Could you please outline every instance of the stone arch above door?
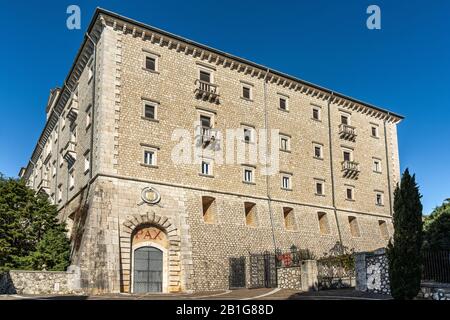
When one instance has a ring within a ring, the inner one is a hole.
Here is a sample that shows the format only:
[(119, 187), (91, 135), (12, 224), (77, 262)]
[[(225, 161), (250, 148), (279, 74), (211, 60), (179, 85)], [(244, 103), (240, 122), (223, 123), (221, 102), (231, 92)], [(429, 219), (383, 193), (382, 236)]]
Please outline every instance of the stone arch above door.
[(121, 224), (120, 231), (120, 248), (121, 270), (121, 292), (130, 292), (131, 286), (131, 243), (133, 232), (138, 228), (145, 225), (149, 225), (157, 227), (165, 232), (169, 241), (169, 275), (168, 292), (179, 292), (181, 289), (181, 272), (180, 249), (180, 237), (177, 229), (171, 219), (165, 216), (158, 215), (154, 212), (151, 211), (144, 214), (135, 214), (128, 216), (126, 220)]

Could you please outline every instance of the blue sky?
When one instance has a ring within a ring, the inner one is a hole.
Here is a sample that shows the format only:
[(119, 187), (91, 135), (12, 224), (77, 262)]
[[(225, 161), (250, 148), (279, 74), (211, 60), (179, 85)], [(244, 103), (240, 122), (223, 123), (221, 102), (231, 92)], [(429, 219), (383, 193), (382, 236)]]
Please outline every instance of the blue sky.
[[(361, 0), (331, 1), (320, 0), (310, 1), (186, 1), (131, 1), (7, 1), (0, 4), (0, 21), (2, 33), (2, 49), (0, 53), (0, 106), (1, 110), (0, 141), (0, 171), (9, 176), (16, 176), (21, 166), (26, 164), (45, 123), (45, 106), (51, 87), (61, 86), (73, 61), (95, 8), (99, 6), (222, 50), (251, 60), (404, 115), (406, 119), (399, 125), (399, 143), (402, 172), (408, 166), (416, 175), (423, 195), (424, 213), (428, 213), (450, 195), (450, 131), (449, 127), (450, 105), (450, 1), (443, 0), (425, 1), (367, 1)], [(66, 8), (72, 4), (80, 5), (82, 24), (81, 30), (67, 30), (66, 25)], [(381, 7), (381, 30), (367, 30), (366, 25), (366, 7), (375, 3)]]

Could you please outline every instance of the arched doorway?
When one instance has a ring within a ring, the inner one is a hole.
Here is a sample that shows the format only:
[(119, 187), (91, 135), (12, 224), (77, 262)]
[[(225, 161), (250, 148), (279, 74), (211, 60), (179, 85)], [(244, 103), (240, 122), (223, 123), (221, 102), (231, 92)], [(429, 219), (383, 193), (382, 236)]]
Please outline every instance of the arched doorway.
[(134, 258), (133, 269), (134, 279), (133, 283), (134, 293), (162, 292), (163, 284), (163, 253), (160, 249), (150, 246), (143, 246), (134, 250)]

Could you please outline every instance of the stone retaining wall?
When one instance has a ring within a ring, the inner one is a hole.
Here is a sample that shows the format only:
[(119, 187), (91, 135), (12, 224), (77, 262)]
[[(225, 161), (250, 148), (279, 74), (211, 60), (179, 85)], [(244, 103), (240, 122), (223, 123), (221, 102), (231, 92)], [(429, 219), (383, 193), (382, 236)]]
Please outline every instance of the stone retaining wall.
[(28, 295), (55, 294), (71, 294), (79, 291), (79, 273), (76, 268), (71, 267), (68, 272), (38, 271), (14, 270), (0, 274), (0, 294), (24, 294)]

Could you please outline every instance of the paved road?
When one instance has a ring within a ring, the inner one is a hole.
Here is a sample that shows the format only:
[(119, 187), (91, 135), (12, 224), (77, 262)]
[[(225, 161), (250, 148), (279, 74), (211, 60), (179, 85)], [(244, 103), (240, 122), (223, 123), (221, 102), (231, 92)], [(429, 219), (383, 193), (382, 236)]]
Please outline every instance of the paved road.
[(19, 295), (0, 295), (0, 300), (34, 299), (41, 300), (134, 300), (386, 300), (392, 297), (378, 294), (370, 294), (349, 289), (331, 290), (312, 292), (300, 292), (293, 290), (266, 288), (261, 289), (246, 289), (210, 292), (201, 292), (190, 294), (156, 294), (138, 295), (122, 294), (100, 295), (91, 296), (79, 295), (62, 295), (58, 296), (50, 295), (35, 296)]

